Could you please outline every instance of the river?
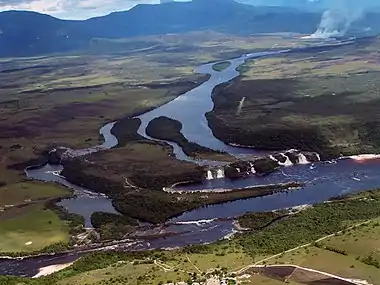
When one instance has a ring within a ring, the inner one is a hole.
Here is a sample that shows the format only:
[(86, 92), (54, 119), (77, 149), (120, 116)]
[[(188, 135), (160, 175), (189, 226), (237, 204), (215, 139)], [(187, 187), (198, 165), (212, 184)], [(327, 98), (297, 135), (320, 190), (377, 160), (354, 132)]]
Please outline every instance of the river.
[[(297, 180), (305, 182), (305, 186), (300, 190), (263, 197), (237, 201), (198, 209), (186, 213), (167, 222), (167, 230), (179, 234), (147, 241), (127, 242), (121, 243), (118, 247), (125, 250), (131, 250), (161, 248), (169, 248), (191, 244), (209, 243), (225, 237), (233, 231), (232, 218), (250, 211), (266, 211), (325, 201), (335, 196), (377, 187), (380, 183), (380, 174), (377, 170), (380, 165), (380, 159), (357, 159), (348, 158), (329, 162), (322, 162), (288, 167), (264, 177), (254, 176), (232, 181), (224, 178), (209, 180), (201, 185), (188, 185), (182, 190), (217, 189), (230, 189), (256, 185), (279, 183)], [(226, 144), (214, 137), (212, 131), (209, 127), (205, 114), (213, 109), (212, 92), (215, 87), (236, 78), (239, 74), (235, 69), (247, 60), (289, 52), (302, 52), (302, 49), (293, 50), (271, 51), (249, 54), (230, 60), (231, 65), (226, 69), (220, 72), (212, 70), (213, 63), (203, 65), (196, 69), (196, 73), (210, 74), (209, 80), (162, 106), (138, 117), (143, 121), (138, 131), (140, 135), (150, 138), (145, 131), (148, 124), (152, 119), (161, 116), (166, 116), (181, 122), (183, 127), (181, 131), (186, 138), (202, 146), (226, 152), (236, 156), (258, 154), (263, 153), (251, 148), (234, 147)], [(62, 165), (53, 165), (47, 164), (42, 166), (29, 168), (25, 170), (27, 176), (31, 179), (60, 183), (74, 190), (76, 198), (62, 200), (60, 204), (66, 207), (68, 211), (85, 217), (85, 227), (91, 227), (90, 217), (93, 212), (99, 211), (116, 213), (111, 201), (105, 196), (93, 193), (87, 189), (72, 184), (59, 175), (62, 169)], [(9, 274), (21, 276), (32, 276), (38, 273), (38, 269), (49, 265), (66, 263), (78, 258), (79, 254), (46, 256), (22, 259), (0, 259), (0, 274)], [(117, 138), (110, 133), (115, 121), (101, 127), (100, 133), (104, 138), (104, 144), (81, 150), (67, 150), (68, 155), (81, 156), (98, 151), (104, 151), (117, 145)], [(211, 163), (206, 161), (196, 161), (186, 156), (182, 150), (177, 144), (168, 142), (173, 148), (175, 155), (179, 159), (202, 164)], [(328, 45), (319, 49), (332, 47)]]

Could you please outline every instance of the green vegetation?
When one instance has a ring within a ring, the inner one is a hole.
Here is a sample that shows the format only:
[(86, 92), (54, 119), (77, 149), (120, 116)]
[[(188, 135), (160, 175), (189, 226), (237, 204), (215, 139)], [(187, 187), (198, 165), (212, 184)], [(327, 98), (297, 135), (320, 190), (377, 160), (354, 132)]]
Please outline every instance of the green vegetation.
[(239, 218), (239, 225), (244, 228), (246, 229), (257, 230), (261, 230), (275, 222), (279, 220), (288, 216), (289, 214), (285, 211), (277, 211), (275, 212), (262, 212), (248, 213), (244, 215)]
[(325, 246), (324, 249), (330, 251), (334, 252), (338, 254), (345, 255), (347, 255), (347, 252), (344, 250), (337, 248), (336, 248), (329, 246)]
[(148, 125), (146, 131), (148, 135), (154, 138), (176, 142), (184, 151), (187, 155), (192, 156), (197, 156), (201, 152), (211, 152), (213, 151), (208, 149), (200, 146), (195, 143), (190, 142), (181, 134), (182, 124), (177, 121), (167, 117), (159, 117), (152, 120)]
[(361, 259), (361, 263), (362, 262), (367, 265), (372, 266), (376, 268), (380, 269), (380, 261), (378, 260), (371, 254), (372, 255), (369, 255)]
[(70, 190), (58, 185), (46, 183), (27, 181), (4, 186), (0, 188), (0, 206), (3, 206), (3, 210), (0, 214), (0, 233), (1, 237), (0, 246), (0, 251), (9, 255), (20, 255), (28, 253), (49, 252), (57, 248), (66, 249), (68, 245), (71, 235), (74, 235), (82, 231), (83, 222), (83, 218), (66, 212), (66, 210), (54, 204), (61, 198), (73, 195)]
[(104, 240), (119, 239), (123, 238), (123, 236), (134, 231), (136, 226), (138, 226), (139, 222), (126, 216), (101, 212), (97, 212), (92, 214), (91, 218), (91, 222), (93, 226), (98, 232), (100, 234), (100, 238)]
[(380, 124), (376, 114), (379, 106), (379, 95), (380, 85), (378, 80), (379, 70), (377, 51), (380, 44), (380, 39), (374, 39), (360, 44), (341, 47), (320, 53), (314, 51), (281, 55), (271, 58), (258, 59), (245, 65), (243, 75), (231, 84), (216, 88), (213, 95), (215, 107), (208, 117), (211, 126), (217, 137), (227, 142), (254, 146), (260, 148), (272, 150), (295, 148), (307, 151), (316, 151), (326, 158), (362, 153), (376, 153), (380, 151), (380, 141), (378, 131)]
[(22, 207), (17, 207), (9, 209), (2, 213), (0, 217), (0, 251), (5, 252), (9, 252), (36, 251), (51, 245), (62, 242), (66, 244), (69, 240), (69, 225), (64, 221), (62, 221), (54, 211), (47, 209), (41, 204), (35, 204)]
[(70, 214), (63, 208), (54, 203), (62, 198), (73, 195), (70, 190), (59, 185), (39, 182), (35, 182), (27, 181), (4, 186), (0, 188), (0, 199), (4, 210), (0, 214), (0, 232), (1, 237), (0, 246), (0, 251), (9, 255), (19, 255), (43, 252), (53, 252), (58, 249), (62, 250), (66, 249), (71, 241), (70, 237), (83, 231), (83, 218), (74, 214)]
[(0, 188), (0, 208), (9, 205), (17, 205), (31, 202), (32, 201), (61, 197), (70, 196), (71, 192), (66, 188), (59, 185), (52, 184), (39, 182), (21, 182), (19, 183), (11, 184)]
[(111, 131), (112, 134), (117, 137), (118, 141), (118, 147), (123, 147), (127, 145), (129, 143), (139, 141), (144, 141), (145, 139), (144, 137), (140, 136), (137, 132), (141, 124), (141, 120), (137, 118), (123, 118), (125, 119), (118, 120), (115, 124)]
[[(310, 243), (326, 235), (332, 234), (363, 221), (376, 218), (380, 216), (380, 192), (372, 192), (373, 200), (367, 199), (349, 199), (335, 202), (318, 204), (313, 207), (300, 212), (289, 217), (266, 228), (260, 232), (239, 236), (240, 242), (248, 253), (253, 255), (260, 254), (275, 254), (295, 247), (299, 245)], [(243, 218), (243, 225), (249, 223)]]
[[(183, 163), (159, 151), (155, 151), (159, 145), (147, 143), (131, 144), (123, 148), (114, 149), (106, 152), (89, 155), (91, 163), (80, 160), (65, 161), (65, 167), (62, 173), (69, 181), (81, 185), (94, 191), (106, 194), (112, 199), (117, 210), (129, 217), (154, 223), (161, 223), (172, 217), (193, 209), (208, 205), (249, 198), (268, 195), (281, 191), (286, 191), (290, 188), (299, 186), (298, 182), (294, 183), (264, 187), (254, 187), (225, 192), (195, 193), (171, 193), (163, 191), (163, 187), (167, 187), (179, 181), (203, 181), (205, 177), (205, 171), (202, 167), (192, 164)], [(157, 163), (152, 164), (151, 160), (158, 156)], [(183, 167), (174, 167), (178, 163)], [(127, 151), (128, 156), (122, 154)], [(132, 159), (137, 155), (138, 159)], [(125, 164), (130, 160), (131, 164)]]
[[(80, 183), (91, 189), (101, 192), (107, 193), (111, 191), (115, 193), (118, 188), (123, 193), (123, 185), (129, 186), (133, 185), (151, 190), (155, 190), (162, 191), (163, 187), (169, 186), (180, 181), (192, 181), (199, 182), (204, 179), (205, 171), (203, 167), (190, 163), (179, 161), (171, 155), (173, 150), (165, 144), (144, 141), (140, 142), (130, 143), (124, 147), (110, 150), (106, 152), (101, 152), (92, 154), (87, 158), (95, 164), (90, 164), (80, 160), (75, 160), (64, 162), (65, 168), (62, 174), (75, 183)], [(125, 184), (125, 178), (129, 181)]]
[(379, 222), (379, 218), (376, 218), (369, 223), (363, 225), (343, 232), (305, 248), (301, 248), (297, 250), (287, 253), (267, 261), (266, 264), (294, 264), (309, 268), (326, 272), (347, 278), (366, 280), (368, 283), (378, 285), (380, 278), (380, 272), (377, 267), (380, 258), (377, 254), (378, 242), (378, 238), (380, 231)]
[(220, 72), (228, 68), (231, 64), (232, 63), (228, 61), (225, 61), (217, 63), (212, 66), (213, 70)]
[(289, 188), (299, 184), (291, 183), (289, 184), (268, 186), (266, 187), (256, 187), (240, 189), (224, 192), (208, 192), (206, 196), (205, 193), (191, 193), (171, 194), (164, 192), (144, 190), (139, 192), (135, 191), (128, 193), (123, 193), (116, 198), (115, 205), (119, 212), (131, 217), (154, 223), (159, 223), (167, 220), (184, 212), (188, 211), (208, 205), (219, 204), (232, 201), (270, 195), (277, 192), (288, 191)]

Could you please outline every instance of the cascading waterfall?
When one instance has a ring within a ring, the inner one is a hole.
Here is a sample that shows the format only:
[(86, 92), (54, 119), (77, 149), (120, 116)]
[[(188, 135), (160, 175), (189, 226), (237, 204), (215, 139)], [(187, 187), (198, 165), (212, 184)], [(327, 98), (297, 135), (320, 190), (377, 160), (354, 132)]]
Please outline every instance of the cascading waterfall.
[(293, 164), (290, 159), (289, 157), (282, 153), (280, 154), (287, 159), (286, 160), (284, 163), (283, 163), (279, 161), (278, 163), (283, 166), (288, 167), (288, 166), (292, 166)]
[(223, 168), (219, 168), (221, 169), (211, 170), (213, 169), (207, 170), (206, 179), (208, 180), (221, 179), (225, 178), (225, 172)]
[(199, 227), (201, 227), (206, 224), (209, 224), (215, 221), (217, 219), (203, 219), (205, 220), (190, 221), (176, 222), (177, 225), (195, 225)]
[(217, 179), (220, 179), (225, 178), (225, 174), (224, 169), (218, 169), (217, 172)]
[(269, 158), (274, 161), (277, 162), (279, 161), (272, 155), (269, 155)]
[(249, 162), (251, 168), (251, 172), (252, 174), (256, 174), (256, 171), (253, 164)]
[(214, 178), (211, 170), (208, 170), (207, 173), (206, 179), (209, 180), (215, 179)]
[(301, 164), (308, 164), (311, 162), (309, 162), (304, 154), (300, 153), (298, 156), (298, 163)]

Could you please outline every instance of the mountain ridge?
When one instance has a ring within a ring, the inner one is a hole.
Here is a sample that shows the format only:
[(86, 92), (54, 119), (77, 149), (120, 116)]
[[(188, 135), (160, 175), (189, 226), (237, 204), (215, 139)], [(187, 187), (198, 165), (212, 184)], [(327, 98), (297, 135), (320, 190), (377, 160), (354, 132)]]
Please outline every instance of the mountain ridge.
[(232, 0), (222, 2), (218, 0), (194, 0), (190, 2), (173, 2), (162, 4), (139, 4), (130, 10), (111, 13), (107, 15), (83, 20), (63, 20), (41, 13), (22, 11), (12, 11), (0, 12), (0, 56), (31, 56), (52, 53), (59, 53), (86, 49), (93, 38), (106, 38), (110, 39), (173, 33), (182, 33), (205, 30), (213, 30), (218, 32), (242, 35), (246, 34), (286, 32), (307, 34), (315, 31), (321, 16), (319, 12), (303, 11), (295, 8), (285, 7), (259, 7), (236, 2)]

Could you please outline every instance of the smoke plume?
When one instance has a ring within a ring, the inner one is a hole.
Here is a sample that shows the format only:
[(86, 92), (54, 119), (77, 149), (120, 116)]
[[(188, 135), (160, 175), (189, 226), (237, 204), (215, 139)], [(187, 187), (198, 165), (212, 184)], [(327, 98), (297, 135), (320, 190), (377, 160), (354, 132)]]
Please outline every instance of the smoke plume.
[(355, 0), (333, 0), (329, 10), (324, 12), (320, 23), (318, 28), (316, 32), (309, 36), (308, 38), (331, 38), (344, 36), (347, 32), (353, 23), (361, 19), (364, 15), (366, 9), (372, 6), (374, 6), (374, 2)]

